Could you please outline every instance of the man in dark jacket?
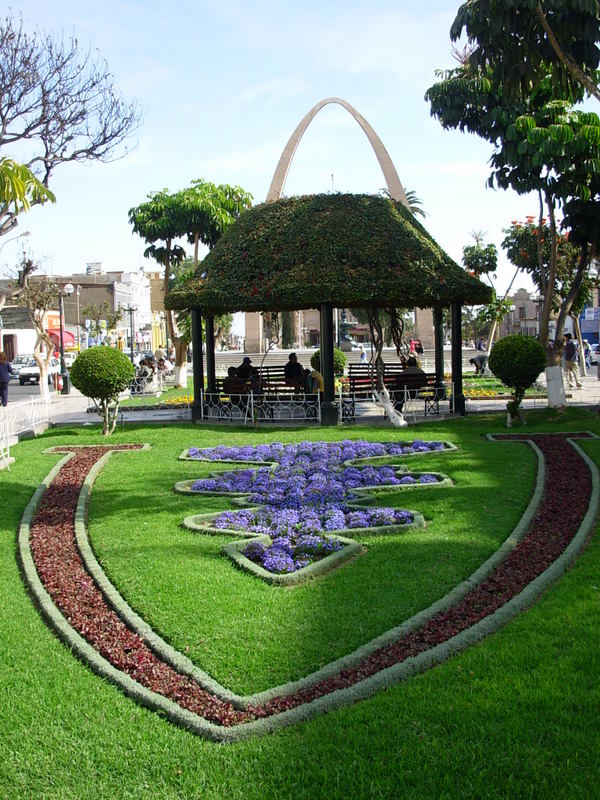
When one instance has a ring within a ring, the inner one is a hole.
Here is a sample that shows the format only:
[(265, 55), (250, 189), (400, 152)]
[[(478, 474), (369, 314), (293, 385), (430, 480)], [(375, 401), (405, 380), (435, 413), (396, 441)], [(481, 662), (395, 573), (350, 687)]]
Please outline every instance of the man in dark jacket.
[(285, 383), (290, 386), (292, 386), (296, 389), (300, 389), (304, 387), (304, 370), (302, 366), (298, 361), (295, 353), (290, 353), (288, 361), (284, 368), (284, 373)]

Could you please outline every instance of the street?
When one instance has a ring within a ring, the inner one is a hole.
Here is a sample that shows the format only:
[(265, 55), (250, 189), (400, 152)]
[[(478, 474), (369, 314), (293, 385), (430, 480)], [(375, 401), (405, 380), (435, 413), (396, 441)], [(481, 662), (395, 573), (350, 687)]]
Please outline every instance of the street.
[[(32, 396), (37, 400), (40, 396), (40, 387), (35, 384), (27, 384), (21, 387), (17, 378), (10, 381), (8, 389), (8, 404), (22, 402), (30, 400)], [(55, 394), (54, 388), (50, 387), (51, 396)]]

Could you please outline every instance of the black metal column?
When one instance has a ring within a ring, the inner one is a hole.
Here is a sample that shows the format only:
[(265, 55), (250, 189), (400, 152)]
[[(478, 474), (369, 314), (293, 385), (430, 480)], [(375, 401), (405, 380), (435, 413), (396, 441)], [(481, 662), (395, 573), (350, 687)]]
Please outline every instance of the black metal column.
[(452, 397), (452, 412), (465, 416), (465, 398), (463, 393), (462, 372), (462, 333), (461, 329), (462, 319), (462, 308), (460, 303), (452, 303), (451, 308), (452, 346), (452, 380), (453, 384)]
[(441, 308), (433, 308), (434, 337), (435, 369), (435, 385), (439, 388), (444, 386), (444, 346), (443, 323), (443, 313)]
[(322, 425), (336, 425), (338, 421), (338, 408), (335, 400), (333, 351), (334, 347), (334, 333), (332, 304), (326, 303), (320, 305), (320, 362), (324, 383), (324, 391), (321, 406)]
[(216, 392), (215, 365), (214, 336), (214, 318), (208, 315), (205, 319), (206, 360), (207, 376), (207, 392), (212, 393)]
[(201, 419), (202, 413), (201, 394), (204, 388), (204, 369), (202, 347), (202, 322), (200, 309), (191, 309), (191, 316), (192, 340), (193, 362), (193, 381), (194, 399), (191, 409), (193, 421)]

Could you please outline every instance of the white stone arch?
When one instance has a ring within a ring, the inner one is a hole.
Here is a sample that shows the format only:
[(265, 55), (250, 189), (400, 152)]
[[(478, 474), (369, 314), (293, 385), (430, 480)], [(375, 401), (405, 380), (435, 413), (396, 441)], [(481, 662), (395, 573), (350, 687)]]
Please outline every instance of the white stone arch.
[(351, 105), (340, 98), (332, 97), (321, 100), (305, 115), (292, 134), (283, 151), (277, 166), (266, 199), (267, 203), (280, 198), (294, 154), (301, 139), (311, 121), (322, 108), (329, 104), (338, 104), (347, 110), (357, 122), (369, 140), (380, 166), (391, 198), (402, 203), (409, 209), (409, 205), (404, 190), (390, 156), (379, 137), (365, 118)]

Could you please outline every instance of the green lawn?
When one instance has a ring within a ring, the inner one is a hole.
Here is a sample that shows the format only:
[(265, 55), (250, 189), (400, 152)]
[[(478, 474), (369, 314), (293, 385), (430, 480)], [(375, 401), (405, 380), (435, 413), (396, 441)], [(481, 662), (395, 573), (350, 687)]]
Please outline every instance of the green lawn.
[[(305, 674), (404, 620), (470, 574), (510, 532), (529, 498), (536, 465), (526, 445), (487, 443), (483, 434), (501, 429), (502, 416), (433, 423), (399, 432), (389, 427), (262, 431), (187, 426), (126, 428), (111, 441), (151, 442), (152, 451), (113, 457), (96, 482), (90, 506), (89, 529), (96, 553), (121, 593), (161, 634), (222, 683), (239, 692), (254, 692)], [(178, 728), (132, 702), (76, 661), (45, 626), (23, 587), (16, 561), (16, 532), (20, 516), (35, 487), (61, 456), (40, 454), (45, 447), (65, 443), (99, 443), (97, 428), (51, 432), (15, 446), (13, 471), (0, 473), (4, 512), (0, 524), (0, 798), (589, 798), (598, 796), (600, 741), (598, 730), (600, 662), (597, 627), (600, 592), (600, 547), (595, 537), (574, 567), (536, 606), (486, 641), (443, 665), (358, 704), (265, 737), (232, 745), (214, 745)], [(173, 483), (205, 474), (210, 468), (176, 459), (187, 446), (346, 438), (392, 439), (417, 437), (451, 440), (460, 452), (411, 458), (410, 466), (449, 473), (456, 485), (447, 489), (388, 493), (379, 502), (420, 510), (429, 522), (425, 531), (368, 538), (368, 553), (320, 580), (292, 589), (273, 588), (235, 569), (218, 551), (225, 538), (201, 536), (179, 527), (185, 515), (230, 507), (227, 499), (174, 495)], [(529, 430), (591, 430), (600, 433), (598, 415), (575, 409), (558, 418), (542, 412), (528, 414)], [(581, 442), (587, 453), (600, 465), (600, 440)]]

